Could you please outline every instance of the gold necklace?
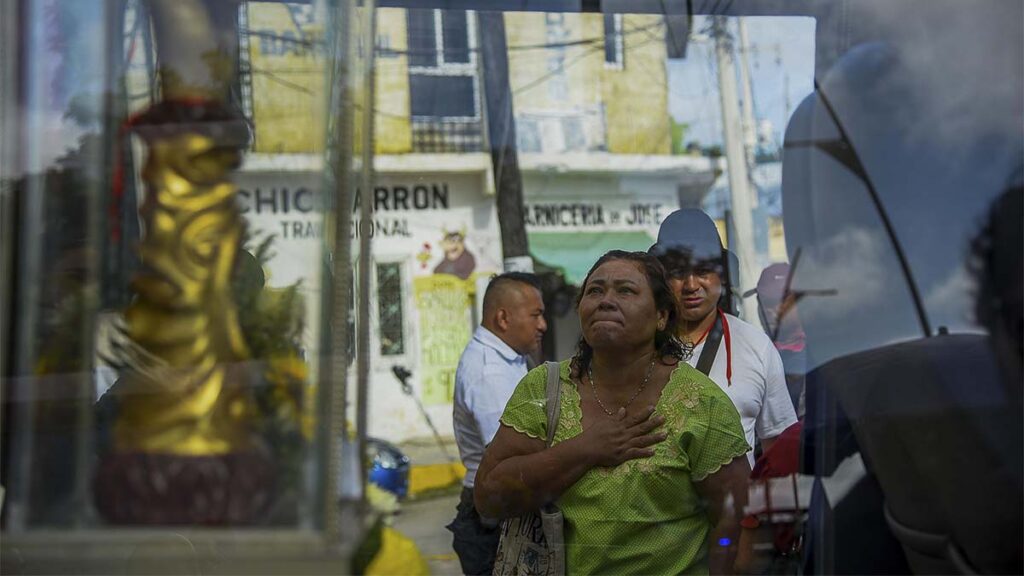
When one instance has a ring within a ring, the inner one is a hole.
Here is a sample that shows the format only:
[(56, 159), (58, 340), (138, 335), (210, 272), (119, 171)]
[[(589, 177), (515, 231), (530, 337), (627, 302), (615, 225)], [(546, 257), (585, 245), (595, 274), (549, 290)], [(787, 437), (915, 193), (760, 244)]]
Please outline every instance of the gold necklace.
[[(633, 395), (621, 408), (627, 408), (638, 396), (644, 389), (652, 374), (653, 368), (656, 360), (652, 358), (645, 377), (638, 389)], [(597, 394), (595, 382), (592, 372), (592, 361), (588, 368), (588, 376), (594, 397), (601, 408), (608, 416), (613, 416), (616, 414), (607, 409)]]

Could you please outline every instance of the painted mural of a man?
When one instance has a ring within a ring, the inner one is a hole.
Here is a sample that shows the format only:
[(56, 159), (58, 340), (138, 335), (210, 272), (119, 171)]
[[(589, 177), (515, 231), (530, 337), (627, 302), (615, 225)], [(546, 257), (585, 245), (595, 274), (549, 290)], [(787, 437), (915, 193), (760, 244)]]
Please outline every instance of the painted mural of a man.
[(465, 281), (475, 269), (476, 262), (474, 256), (465, 247), (465, 231), (445, 231), (444, 236), (440, 243), (445, 257), (434, 269), (434, 274), (449, 274), (454, 275)]

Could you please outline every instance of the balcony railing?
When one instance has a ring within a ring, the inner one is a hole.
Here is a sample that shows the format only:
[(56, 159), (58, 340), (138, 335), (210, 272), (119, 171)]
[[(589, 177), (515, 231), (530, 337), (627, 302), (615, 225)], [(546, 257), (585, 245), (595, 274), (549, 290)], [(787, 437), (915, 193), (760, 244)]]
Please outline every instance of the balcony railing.
[(414, 152), (425, 153), (456, 153), (479, 152), (484, 151), (484, 141), (482, 121), (478, 119), (469, 120), (427, 117), (412, 117), (412, 142)]

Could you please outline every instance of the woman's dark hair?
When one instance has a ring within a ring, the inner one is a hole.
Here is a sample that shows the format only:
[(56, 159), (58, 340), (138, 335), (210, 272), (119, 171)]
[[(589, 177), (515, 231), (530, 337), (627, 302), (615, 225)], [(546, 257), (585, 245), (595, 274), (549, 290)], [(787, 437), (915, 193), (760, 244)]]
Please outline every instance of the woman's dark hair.
[[(598, 259), (588, 272), (576, 297), (577, 310), (584, 296), (587, 283), (594, 271), (607, 262), (619, 260), (634, 262), (645, 273), (658, 311), (668, 311), (666, 326), (655, 333), (655, 347), (659, 357), (666, 363), (675, 363), (667, 359), (681, 360), (683, 356), (681, 344), (675, 336), (678, 318), (677, 303), (674, 293), (668, 283), (668, 277), (662, 264), (653, 256), (645, 252), (631, 252), (619, 250), (613, 250), (606, 253)], [(577, 351), (571, 361), (571, 371), (573, 376), (578, 378), (589, 369), (593, 356), (593, 350), (581, 334), (577, 347)]]

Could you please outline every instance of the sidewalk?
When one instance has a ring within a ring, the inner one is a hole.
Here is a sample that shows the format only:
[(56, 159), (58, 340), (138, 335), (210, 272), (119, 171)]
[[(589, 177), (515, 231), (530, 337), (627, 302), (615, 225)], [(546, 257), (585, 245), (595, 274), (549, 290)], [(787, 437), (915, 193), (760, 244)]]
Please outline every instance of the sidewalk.
[(411, 440), (399, 445), (404, 454), (411, 459), (409, 496), (394, 524), (395, 529), (413, 540), (427, 562), (432, 574), (436, 576), (461, 575), (458, 560), (452, 548), (452, 534), (445, 527), (454, 517), (465, 469), (459, 461), (457, 448), (453, 437), (443, 438), (443, 447), (433, 436)]
[(453, 534), (444, 527), (454, 519), (459, 498), (457, 493), (446, 495), (435, 493), (431, 497), (403, 502), (401, 513), (395, 518), (393, 528), (413, 541), (434, 576), (460, 575), (461, 571), (457, 557), (452, 548)]
[(465, 469), (459, 460), (457, 447), (453, 437), (442, 438), (443, 444), (439, 444), (433, 436), (413, 439), (398, 445), (399, 449), (410, 459), (410, 472), (409, 499), (429, 498), (433, 495), (449, 494), (458, 491), (465, 473)]

